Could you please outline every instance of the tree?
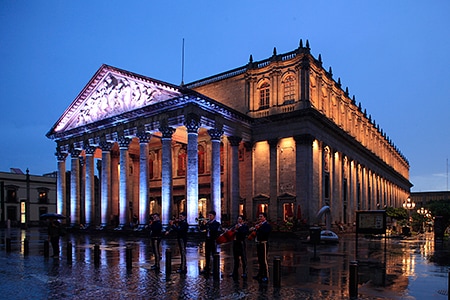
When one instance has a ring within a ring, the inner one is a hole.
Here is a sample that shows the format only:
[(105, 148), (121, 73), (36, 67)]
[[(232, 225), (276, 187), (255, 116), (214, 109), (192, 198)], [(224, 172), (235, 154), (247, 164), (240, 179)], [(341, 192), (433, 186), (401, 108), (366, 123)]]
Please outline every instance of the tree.
[(391, 207), (387, 207), (386, 209), (386, 213), (387, 217), (389, 217), (393, 219), (396, 219), (397, 221), (406, 220), (408, 219), (408, 214), (407, 210), (401, 207), (397, 208)]
[(450, 224), (450, 199), (446, 199), (448, 200), (441, 200), (431, 201), (428, 205), (427, 203), (426, 208), (430, 211), (433, 216), (442, 216), (444, 221), (444, 225), (446, 229)]

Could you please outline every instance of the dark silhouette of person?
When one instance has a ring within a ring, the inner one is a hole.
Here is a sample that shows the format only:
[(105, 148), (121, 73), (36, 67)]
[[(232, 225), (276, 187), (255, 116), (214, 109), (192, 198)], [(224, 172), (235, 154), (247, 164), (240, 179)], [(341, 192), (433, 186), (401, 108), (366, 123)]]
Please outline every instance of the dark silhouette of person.
[(177, 240), (181, 258), (181, 262), (180, 267), (177, 271), (178, 273), (185, 274), (187, 273), (186, 258), (186, 248), (187, 242), (188, 224), (186, 218), (187, 214), (185, 212), (181, 212), (178, 220), (171, 220), (169, 223), (169, 229), (166, 233), (166, 235), (173, 231), (177, 232)]
[(245, 223), (244, 216), (240, 215), (237, 219), (237, 223), (229, 230), (234, 230), (235, 232), (232, 249), (233, 249), (233, 262), (234, 260), (233, 272), (229, 275), (235, 279), (238, 277), (238, 274), (240, 262), (242, 263), (242, 278), (247, 278), (247, 263), (246, 246), (246, 242), (249, 231), (248, 225)]
[(61, 225), (59, 221), (53, 218), (49, 218), (48, 231), (48, 240), (51, 244), (53, 257), (59, 257), (59, 243), (61, 231)]
[(205, 231), (205, 268), (200, 274), (209, 275), (211, 268), (211, 257), (217, 253), (217, 247), (216, 240), (222, 231), (221, 224), (216, 219), (216, 212), (212, 209), (208, 214), (208, 218), (207, 222), (203, 222), (200, 226), (200, 230)]
[(151, 240), (152, 248), (155, 258), (155, 262), (151, 269), (155, 270), (159, 270), (160, 268), (160, 258), (161, 260), (160, 246), (162, 235), (162, 226), (159, 215), (158, 213), (154, 213), (152, 217), (154, 217), (153, 218), (150, 225), (150, 236)]
[(259, 269), (258, 274), (255, 276), (253, 278), (261, 282), (268, 282), (268, 270), (267, 253), (269, 236), (272, 229), (271, 225), (267, 221), (267, 214), (264, 212), (259, 214), (259, 223), (255, 225), (255, 227), (249, 230), (256, 230), (256, 238), (255, 240), (257, 244), (257, 254)]

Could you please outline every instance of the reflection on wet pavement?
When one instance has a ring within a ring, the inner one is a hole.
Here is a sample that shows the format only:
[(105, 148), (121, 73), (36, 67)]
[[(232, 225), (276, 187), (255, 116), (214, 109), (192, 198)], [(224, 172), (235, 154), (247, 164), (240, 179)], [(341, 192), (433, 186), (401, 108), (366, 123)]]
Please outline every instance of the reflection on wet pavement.
[[(273, 262), (275, 258), (281, 258), (281, 287), (275, 287), (271, 277), (268, 284), (261, 284), (251, 279), (257, 272), (256, 248), (254, 242), (248, 242), (249, 279), (234, 280), (228, 276), (232, 269), (231, 243), (220, 246), (220, 278), (202, 276), (199, 271), (204, 267), (203, 244), (199, 238), (190, 238), (187, 249), (187, 275), (175, 273), (181, 261), (175, 238), (167, 238), (162, 241), (162, 254), (161, 269), (158, 273), (150, 269), (154, 262), (150, 244), (147, 237), (102, 235), (69, 234), (61, 240), (60, 258), (44, 258), (43, 245), (46, 238), (45, 230), (34, 228), (26, 230), (10, 229), (1, 229), (0, 260), (0, 287), (2, 299), (91, 299), (100, 297), (111, 299), (349, 299), (349, 266), (352, 261), (358, 260), (358, 299), (446, 299), (449, 262), (449, 244), (435, 244), (431, 235), (422, 235), (417, 239), (367, 239), (359, 236), (357, 248), (354, 234), (342, 235), (339, 244), (317, 245), (315, 260), (313, 246), (293, 234), (273, 234), (269, 246), (269, 268), (273, 278)], [(167, 276), (165, 251), (170, 251), (172, 259), (169, 264), (171, 273)], [(23, 241), (26, 237), (29, 241), (30, 249), (28, 255), (24, 255)], [(11, 253), (5, 250), (5, 238), (11, 238)], [(99, 245), (99, 261), (95, 263), (94, 248)], [(68, 259), (69, 250), (72, 254), (72, 260)]]

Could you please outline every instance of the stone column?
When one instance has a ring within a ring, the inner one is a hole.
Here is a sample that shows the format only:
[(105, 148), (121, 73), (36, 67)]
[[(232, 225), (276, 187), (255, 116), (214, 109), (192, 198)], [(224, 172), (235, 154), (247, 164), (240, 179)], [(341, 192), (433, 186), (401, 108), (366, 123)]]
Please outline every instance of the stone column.
[(162, 159), (161, 181), (162, 179), (161, 195), (162, 199), (161, 200), (162, 209), (161, 213), (162, 217), (162, 224), (167, 226), (172, 215), (173, 190), (172, 157), (172, 136), (176, 129), (168, 126), (164, 126), (159, 129), (162, 134), (162, 156), (161, 161)]
[(239, 182), (240, 184), (239, 173), (239, 146), (242, 138), (237, 136), (229, 136), (228, 139), (230, 143), (231, 149), (231, 156), (230, 179), (231, 198), (230, 205), (230, 219), (231, 223), (235, 222), (239, 213), (240, 189)]
[(128, 193), (129, 177), (128, 179), (129, 160), (128, 149), (131, 142), (130, 138), (123, 136), (119, 139), (120, 159), (120, 177), (119, 200), (119, 228), (123, 228), (129, 220), (128, 216), (129, 212), (128, 209), (129, 207), (128, 202), (129, 200)]
[(140, 146), (140, 164), (139, 171), (140, 169), (139, 184), (139, 224), (140, 224), (139, 228), (142, 229), (149, 221), (149, 162), (148, 158), (149, 152), (149, 143), (151, 135), (145, 132), (140, 132), (138, 135)]
[(223, 134), (223, 130), (215, 128), (208, 130), (208, 132), (211, 138), (212, 147), (211, 160), (211, 193), (212, 207), (217, 213), (216, 219), (220, 222), (221, 220), (221, 177), (220, 154), (220, 147), (221, 137)]
[(120, 152), (115, 151), (111, 151), (111, 182), (110, 180), (111, 187), (110, 192), (111, 190), (111, 195), (109, 199), (110, 207), (110, 220), (114, 223), (115, 227), (119, 225), (119, 205), (120, 199), (119, 201), (120, 195), (120, 177), (119, 173), (120, 165)]
[(313, 179), (313, 143), (314, 139), (311, 135), (306, 134), (300, 135), (294, 137), (296, 144), (296, 185), (297, 205), (300, 205), (301, 213), (301, 218), (307, 220), (305, 221), (310, 225), (314, 216), (311, 212), (310, 203), (314, 201), (318, 201), (318, 199), (313, 199), (313, 193), (312, 189)]
[(272, 220), (277, 220), (281, 215), (279, 211), (281, 209), (278, 204), (278, 188), (279, 184), (278, 171), (278, 153), (277, 149), (278, 141), (277, 139), (268, 140), (269, 148), (269, 184), (270, 188), (269, 189), (270, 196), (269, 203), (269, 210), (270, 216)]
[(92, 225), (94, 208), (94, 191), (95, 187), (94, 182), (94, 173), (95, 169), (94, 160), (94, 155), (96, 148), (92, 146), (88, 145), (85, 148), (85, 152), (86, 156), (85, 160), (86, 166), (85, 192), (85, 225), (88, 226)]
[(185, 124), (187, 131), (188, 136), (187, 153), (186, 187), (187, 213), (187, 223), (191, 226), (196, 223), (195, 219), (198, 215), (198, 155), (198, 130), (200, 126), (199, 119), (197, 115), (191, 114), (187, 116)]
[(107, 142), (103, 142), (100, 146), (102, 150), (102, 161), (101, 184), (101, 226), (103, 227), (108, 225), (109, 218), (110, 214), (111, 182), (111, 155), (110, 151), (111, 151), (112, 144)]
[(83, 156), (79, 156), (80, 171), (79, 172), (79, 193), (80, 197), (79, 206), (79, 224), (85, 224), (85, 196), (86, 168), (85, 157)]
[(343, 219), (343, 208), (344, 206), (343, 201), (342, 182), (343, 182), (342, 178), (343, 168), (342, 155), (338, 152), (333, 151), (333, 170), (332, 179), (333, 185), (331, 202), (333, 206), (331, 212), (332, 216), (332, 220), (341, 222)]
[(79, 173), (80, 169), (79, 160), (79, 156), (82, 150), (72, 148), (70, 152), (71, 156), (71, 187), (70, 198), (71, 196), (70, 203), (70, 225), (73, 226), (76, 224), (79, 224), (79, 212), (80, 198)]
[(68, 216), (67, 212), (66, 197), (66, 161), (67, 153), (62, 153), (64, 152), (57, 151), (55, 154), (57, 158), (57, 166), (58, 170), (57, 177), (57, 208), (56, 212), (60, 214), (62, 214)]

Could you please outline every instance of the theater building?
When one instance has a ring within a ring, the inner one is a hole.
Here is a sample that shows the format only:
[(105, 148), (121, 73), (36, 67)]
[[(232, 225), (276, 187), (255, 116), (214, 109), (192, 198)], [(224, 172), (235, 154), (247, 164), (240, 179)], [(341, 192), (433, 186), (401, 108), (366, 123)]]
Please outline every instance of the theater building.
[[(255, 221), (259, 212), (267, 212), (270, 220), (277, 223), (295, 219), (310, 225), (316, 222), (316, 214), (324, 206), (329, 206), (333, 222), (353, 223), (356, 210), (372, 210), (390, 206), (399, 207), (410, 194), (409, 163), (387, 135), (341, 86), (340, 79), (334, 80), (331, 70), (323, 69), (321, 57), (312, 57), (308, 43), (300, 42), (298, 49), (284, 54), (277, 54), (275, 48), (271, 57), (261, 61), (250, 60), (244, 66), (187, 84), (175, 85), (106, 65), (100, 68), (46, 135), (57, 144), (56, 158), (58, 169), (57, 192), (57, 212), (68, 214), (72, 225), (80, 224), (125, 227), (136, 214), (140, 224), (147, 224), (151, 212), (161, 213), (164, 225), (181, 211), (187, 211), (189, 224), (194, 225), (200, 213), (205, 217), (208, 210), (215, 209), (221, 222), (234, 221), (239, 213)], [(94, 194), (97, 177), (99, 195)]]

